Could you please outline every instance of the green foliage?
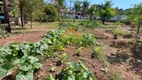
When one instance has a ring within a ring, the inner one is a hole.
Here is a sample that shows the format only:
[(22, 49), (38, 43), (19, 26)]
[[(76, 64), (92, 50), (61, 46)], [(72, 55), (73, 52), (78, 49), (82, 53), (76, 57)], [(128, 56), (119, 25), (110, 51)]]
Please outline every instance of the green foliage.
[(59, 72), (61, 73), (57, 74), (56, 78), (54, 79), (61, 80), (96, 80), (95, 75), (94, 77), (93, 73), (89, 72), (87, 68), (85, 67), (81, 61), (80, 61), (76, 63), (68, 62), (68, 64), (67, 62), (68, 66), (64, 66), (64, 68)]
[(112, 80), (122, 80), (119, 76), (117, 72), (113, 73), (115, 74), (109, 79)]
[(44, 9), (46, 19), (48, 20), (46, 21), (54, 21), (58, 19), (58, 12), (56, 8), (52, 5), (51, 4), (47, 4)]
[(75, 28), (73, 29), (77, 28), (75, 29), (80, 28), (78, 25), (68, 22), (69, 23), (61, 22), (63, 23), (59, 26), (69, 28)]
[(62, 8), (65, 8), (65, 0), (56, 0), (58, 1), (58, 5)]
[(107, 59), (103, 53), (101, 51), (101, 47), (94, 47), (93, 52), (91, 57), (94, 58), (95, 57), (102, 61), (103, 63), (107, 64)]
[(114, 25), (113, 29), (112, 27), (111, 30), (112, 34), (114, 35), (114, 39), (117, 39), (118, 37), (121, 33), (121, 31), (118, 26), (118, 25), (122, 24), (119, 22), (115, 22)]
[(73, 29), (75, 28), (68, 28), (68, 31), (65, 27), (64, 29), (51, 31), (44, 35), (46, 36), (43, 37), (50, 38), (55, 44), (56, 42), (55, 46), (62, 48), (66, 45), (71, 45), (82, 46), (87, 47), (85, 46), (90, 46), (90, 47), (94, 45), (101, 45), (96, 41), (95, 37), (90, 34), (82, 34), (79, 32), (75, 30)]
[(91, 15), (90, 16), (90, 20), (93, 20), (94, 17), (96, 20), (96, 18), (99, 14), (98, 10), (96, 6), (97, 5), (90, 5), (92, 6), (88, 9), (87, 14)]
[(80, 11), (81, 7), (81, 1), (77, 0), (75, 0), (74, 4), (74, 8), (73, 8), (76, 12), (76, 13)]
[(67, 58), (67, 54), (66, 53), (62, 53), (61, 58), (61, 62), (64, 63)]
[(86, 21), (88, 22), (80, 22), (80, 25), (86, 28), (104, 28), (105, 26), (101, 23), (97, 21), (88, 21), (90, 22)]
[(82, 3), (82, 7), (83, 11), (82, 9), (83, 13), (83, 17), (85, 17), (89, 6), (89, 2), (86, 0), (84, 0)]
[(5, 38), (9, 36), (11, 35), (6, 31), (5, 32), (6, 25), (2, 25), (1, 23), (0, 30), (0, 38)]
[(15, 60), (14, 63), (16, 65), (20, 65), (18, 66), (19, 72), (16, 76), (16, 80), (33, 80), (33, 73), (35, 69), (38, 69), (42, 67), (42, 64), (40, 64), (38, 58), (32, 56), (29, 56), (25, 57), (24, 59), (24, 57), (20, 59)]
[(109, 19), (115, 15), (115, 9), (114, 9), (110, 7), (114, 4), (110, 3), (112, 2), (107, 0), (108, 1), (104, 2), (106, 3), (101, 5), (99, 14), (101, 19), (102, 19), (103, 24), (105, 23), (103, 22)]
[(55, 80), (52, 75), (51, 73), (47, 79), (44, 80)]
[[(96, 45), (100, 45), (96, 40), (91, 34), (80, 34), (80, 32), (77, 32), (73, 29), (62, 28), (62, 29), (50, 31), (45, 34), (43, 39), (37, 42), (33, 43), (24, 42), (23, 44), (15, 43), (13, 43), (9, 45), (4, 46), (0, 48), (0, 72), (1, 70), (0, 76), (6, 76), (7, 72), (15, 67), (17, 68), (18, 73), (16, 76), (16, 80), (33, 80), (33, 72), (36, 70), (41, 68), (42, 66), (43, 65), (38, 62), (40, 62), (38, 58), (36, 56), (42, 55), (40, 56), (50, 57), (58, 55), (56, 53), (57, 50), (63, 50), (65, 45), (69, 45), (86, 46), (84, 47), (88, 46), (88, 47)], [(64, 52), (61, 56), (61, 60), (64, 64), (67, 58), (67, 54), (65, 53)], [(89, 73), (86, 73), (82, 75), (88, 76), (90, 77), (80, 77), (82, 78), (88, 78), (93, 79), (89, 76), (93, 75)], [(77, 78), (81, 76), (78, 73), (78, 77)], [(81, 63), (79, 65), (83, 67)]]
[(136, 4), (138, 5), (134, 5), (134, 7), (128, 11), (130, 12), (127, 13), (127, 17), (126, 21), (128, 21), (133, 25), (137, 25), (137, 34), (139, 34), (139, 31), (142, 24), (142, 4)]

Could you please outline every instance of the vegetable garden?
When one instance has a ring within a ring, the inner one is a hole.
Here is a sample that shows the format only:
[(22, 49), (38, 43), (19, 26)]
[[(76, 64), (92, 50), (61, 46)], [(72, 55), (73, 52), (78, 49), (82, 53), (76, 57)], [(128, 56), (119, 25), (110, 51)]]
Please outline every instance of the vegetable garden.
[(73, 9), (70, 0), (70, 10), (65, 4), (67, 0), (50, 0), (52, 1), (38, 0), (4, 0), (0, 2), (2, 3), (0, 11), (5, 18), (1, 20), (0, 29), (0, 80), (142, 80), (142, 32), (141, 28), (142, 20), (142, 4), (137, 4), (133, 7), (125, 10), (117, 8), (112, 7), (113, 5), (112, 1), (107, 0), (101, 4), (93, 4), (85, 0), (83, 1), (75, 0)]

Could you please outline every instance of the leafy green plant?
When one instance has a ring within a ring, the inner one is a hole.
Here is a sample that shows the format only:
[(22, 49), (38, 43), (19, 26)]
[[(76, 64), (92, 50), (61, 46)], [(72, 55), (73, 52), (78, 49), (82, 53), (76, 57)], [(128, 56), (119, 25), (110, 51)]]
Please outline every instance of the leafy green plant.
[(103, 53), (101, 51), (101, 47), (94, 47), (93, 52), (91, 57), (94, 58), (95, 57), (99, 59), (104, 63), (107, 64), (107, 59)]
[(0, 30), (0, 38), (5, 38), (10, 36), (10, 34), (5, 30), (6, 26), (5, 24), (2, 25), (1, 23)]
[(46, 79), (44, 80), (55, 80), (52, 75), (53, 74), (49, 74), (49, 77)]
[(54, 72), (56, 71), (56, 67), (54, 66), (50, 68), (52, 69), (49, 71)]
[(119, 76), (117, 72), (113, 73), (115, 74), (109, 79), (112, 80), (122, 80)]
[[(85, 34), (81, 35), (80, 33), (76, 33), (76, 31), (72, 30), (71, 31), (71, 35), (69, 34), (66, 35), (68, 36), (67, 38), (63, 37), (62, 33), (63, 34), (66, 34), (67, 30), (67, 28), (60, 28), (62, 29), (51, 31), (49, 31), (49, 32), (45, 34), (43, 39), (37, 42), (33, 43), (24, 42), (23, 44), (15, 43), (9, 44), (11, 45), (6, 45), (2, 47), (0, 47), (0, 72), (1, 70), (0, 76), (6, 76), (9, 70), (10, 70), (16, 67), (17, 69), (16, 80), (33, 80), (33, 72), (36, 70), (41, 68), (43, 66), (38, 62), (40, 62), (38, 58), (35, 56), (40, 56), (51, 57), (55, 55), (57, 55), (56, 52), (58, 50), (63, 50), (66, 45), (75, 45), (80, 47), (83, 46), (87, 46), (100, 45), (93, 36), (89, 34)], [(64, 52), (61, 56), (61, 62), (65, 64), (65, 60), (67, 59), (67, 54), (65, 53)], [(92, 79), (90, 76), (93, 74), (89, 73), (87, 75), (90, 77), (82, 77), (88, 79), (88, 78)], [(83, 66), (80, 61), (79, 63), (82, 68)], [(78, 76), (80, 77), (79, 73)], [(77, 34), (79, 36), (76, 36)], [(83, 74), (85, 75), (87, 73)], [(75, 33), (76, 35), (74, 35)], [(79, 67), (78, 65), (77, 67)], [(75, 74), (77, 74), (76, 72)], [(82, 75), (82, 72), (81, 73)]]
[(111, 30), (114, 36), (114, 39), (118, 39), (118, 37), (121, 33), (121, 32), (119, 28), (114, 28)]
[(84, 47), (88, 46), (101, 45), (96, 41), (95, 37), (94, 37), (90, 34), (84, 34), (82, 40), (82, 46), (86, 46)]
[(56, 8), (52, 5), (51, 4), (47, 4), (44, 8), (45, 16), (44, 15), (45, 21), (52, 21), (50, 22), (57, 20), (58, 18), (58, 12)]
[(61, 63), (65, 63), (65, 61), (67, 58), (68, 57), (66, 53), (62, 53), (61, 58)]
[(82, 27), (89, 28), (105, 28), (105, 26), (99, 22), (97, 21), (89, 21), (85, 22), (80, 22), (79, 26), (80, 24)]
[(42, 64), (40, 64), (38, 58), (32, 56), (28, 56), (24, 58), (24, 56), (22, 59), (18, 59), (14, 61), (14, 64), (17, 65), (19, 66), (17, 66), (19, 71), (17, 75), (16, 76), (16, 80), (33, 80), (33, 73), (35, 69), (38, 69), (42, 67)]
[[(16, 80), (33, 80), (33, 74), (34, 70), (41, 68), (43, 66), (39, 63), (39, 59), (35, 57), (31, 56), (30, 57), (31, 45), (30, 43), (26, 43), (22, 44), (21, 45), (17, 43), (14, 43), (8, 46), (5, 46), (0, 49), (1, 54), (0, 57), (1, 57), (0, 64), (0, 66), (1, 64), (0, 69), (3, 73), (0, 73), (0, 76), (6, 76), (8, 71), (14, 68), (15, 67), (17, 67), (17, 70), (18, 74), (16, 76)], [(8, 67), (3, 67), (3, 66), (7, 66)]]
[(83, 47), (80, 47), (76, 49), (77, 55), (79, 56)]
[(76, 63), (68, 62), (66, 67), (65, 65), (62, 70), (59, 72), (55, 78), (57, 80), (96, 80), (95, 75), (94, 77), (93, 73), (89, 72), (87, 68), (85, 67), (81, 61), (80, 61)]

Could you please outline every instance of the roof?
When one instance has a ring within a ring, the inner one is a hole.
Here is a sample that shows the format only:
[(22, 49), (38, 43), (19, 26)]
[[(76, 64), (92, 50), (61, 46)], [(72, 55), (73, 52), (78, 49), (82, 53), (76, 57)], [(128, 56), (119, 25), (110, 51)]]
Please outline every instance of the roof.
[(59, 11), (64, 12), (68, 12), (75, 13), (77, 11), (71, 11), (73, 10), (69, 11), (71, 10), (64, 10), (62, 9)]

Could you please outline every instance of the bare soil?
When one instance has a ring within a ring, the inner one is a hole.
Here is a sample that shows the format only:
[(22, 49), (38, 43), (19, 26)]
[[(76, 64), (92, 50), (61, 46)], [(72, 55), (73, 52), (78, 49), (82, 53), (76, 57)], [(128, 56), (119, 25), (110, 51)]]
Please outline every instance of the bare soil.
[[(88, 32), (93, 34), (97, 39), (98, 37), (97, 41), (105, 45), (102, 48), (103, 54), (105, 54), (110, 64), (109, 63), (109, 67), (110, 73), (114, 74), (112, 73), (118, 72), (120, 76), (122, 79), (123, 80), (142, 80), (142, 61), (136, 57), (133, 57), (136, 55), (133, 55), (131, 51), (131, 47), (133, 46), (134, 42), (134, 37), (128, 38), (123, 38), (123, 35), (119, 36), (119, 38), (117, 40), (113, 39), (113, 35), (109, 33), (106, 29), (96, 29), (92, 30), (88, 31)], [(126, 27), (126, 28), (120, 30), (128, 31), (131, 29), (129, 28)]]
[(26, 33), (14, 35), (6, 38), (7, 39), (2, 38), (4, 39), (0, 39), (0, 45), (6, 45), (10, 44), (14, 42), (23, 43), (24, 41), (29, 42), (35, 42), (40, 40), (42, 35), (46, 32), (44, 31), (36, 31), (32, 32)]

